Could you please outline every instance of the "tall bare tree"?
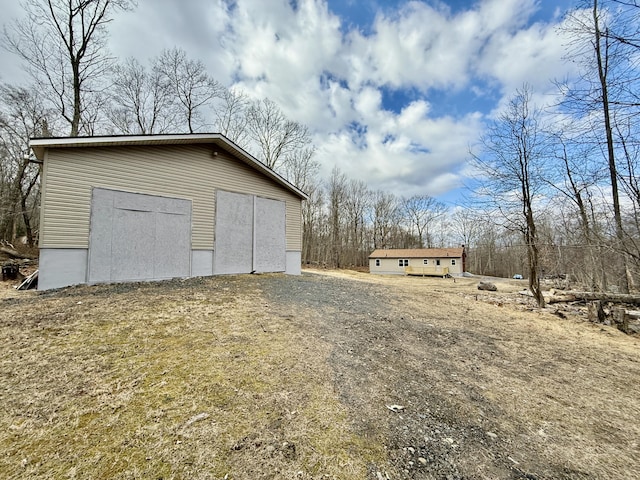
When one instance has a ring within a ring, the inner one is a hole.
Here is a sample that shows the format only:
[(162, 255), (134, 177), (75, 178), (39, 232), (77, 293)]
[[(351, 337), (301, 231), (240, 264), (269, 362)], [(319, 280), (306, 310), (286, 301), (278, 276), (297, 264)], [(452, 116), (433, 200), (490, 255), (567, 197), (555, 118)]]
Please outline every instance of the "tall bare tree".
[(375, 249), (382, 248), (392, 248), (395, 246), (394, 241), (394, 231), (399, 230), (401, 224), (402, 214), (399, 202), (396, 196), (381, 190), (378, 190), (372, 193), (372, 200), (371, 217), (370, 222), (373, 229), (373, 246)]
[(84, 128), (83, 117), (96, 92), (102, 89), (101, 79), (109, 73), (113, 61), (106, 51), (107, 26), (115, 12), (130, 8), (135, 4), (132, 0), (26, 0), (23, 4), (26, 17), (4, 29), (4, 44), (23, 59), (30, 74), (69, 125), (69, 136), (77, 136)]
[(323, 214), (324, 202), (324, 193), (320, 182), (316, 180), (314, 183), (307, 183), (304, 191), (310, 197), (302, 205), (303, 238), (302, 255), (302, 261), (304, 264), (324, 262), (326, 258), (322, 252), (326, 249), (324, 245), (325, 241), (326, 221), (325, 223)]
[(546, 142), (540, 123), (541, 112), (532, 106), (530, 87), (526, 85), (521, 89), (516, 91), (505, 110), (489, 127), (487, 133), (481, 140), (481, 152), (474, 156), (476, 166), (483, 174), (481, 179), (483, 187), (482, 191), (508, 226), (521, 232), (527, 251), (529, 287), (539, 306), (543, 307), (545, 302), (540, 285), (539, 249), (535, 208), (535, 201), (544, 185), (541, 169), (545, 159)]
[(127, 134), (151, 134), (172, 132), (176, 127), (173, 96), (170, 88), (159, 69), (155, 66), (148, 70), (134, 58), (130, 58), (115, 67), (110, 91), (111, 97), (111, 103), (107, 109), (107, 115), (117, 132)]
[(428, 195), (415, 195), (411, 197), (402, 199), (402, 205), (406, 219), (412, 228), (415, 228), (418, 238), (418, 248), (423, 248), (425, 245), (425, 240), (428, 248), (432, 248), (432, 237), (430, 233), (430, 229), (433, 225), (434, 221), (446, 213), (446, 206), (434, 198)]
[(332, 266), (339, 268), (343, 266), (344, 256), (343, 252), (344, 246), (344, 237), (343, 233), (344, 227), (344, 217), (343, 213), (348, 181), (346, 175), (340, 171), (338, 167), (334, 167), (332, 171), (326, 187), (328, 206), (328, 210), (329, 250), (329, 261)]
[(166, 85), (175, 97), (179, 113), (189, 134), (204, 127), (205, 119), (203, 111), (206, 107), (212, 106), (213, 101), (223, 93), (223, 88), (217, 81), (208, 74), (202, 61), (189, 59), (185, 51), (177, 48), (163, 50), (160, 57), (155, 61), (155, 67), (163, 74)]
[(220, 94), (221, 99), (214, 108), (215, 112), (215, 127), (218, 132), (224, 135), (239, 146), (246, 149), (249, 145), (249, 136), (247, 112), (250, 105), (249, 99), (245, 93), (237, 89), (228, 89), (224, 88)]
[(637, 132), (640, 97), (638, 93), (638, 46), (633, 38), (638, 38), (638, 8), (630, 2), (607, 0), (583, 0), (577, 9), (570, 13), (564, 25), (572, 40), (567, 57), (581, 66), (581, 77), (570, 85), (563, 85), (564, 100), (562, 105), (573, 117), (578, 125), (588, 125), (590, 130), (583, 132), (583, 141), (590, 141), (600, 149), (600, 162), (608, 173), (608, 188), (611, 193), (609, 203), (612, 207), (614, 236), (610, 244), (612, 253), (611, 260), (619, 290), (627, 293), (629, 289), (629, 276), (628, 263), (630, 252), (628, 248), (630, 238), (624, 228), (622, 194), (619, 183), (624, 167), (619, 158), (623, 154), (621, 144), (616, 137), (616, 125), (632, 125), (630, 132)]
[(366, 214), (370, 204), (370, 193), (365, 181), (352, 179), (347, 182), (344, 199), (344, 203), (346, 247), (349, 253), (347, 261), (354, 265), (363, 265), (369, 254), (369, 247), (365, 241)]
[(32, 197), (37, 190), (40, 171), (39, 165), (32, 162), (32, 157), (29, 150), (29, 139), (34, 136), (45, 136), (49, 134), (46, 118), (48, 114), (43, 107), (40, 93), (35, 89), (30, 89), (3, 84), (0, 88), (0, 168), (2, 185), (0, 189), (3, 193), (0, 197), (0, 238), (12, 240), (18, 230), (18, 224), (22, 225), (29, 245), (34, 245), (34, 225), (38, 219), (34, 217), (30, 203), (33, 204)]
[(259, 158), (269, 167), (275, 170), (279, 170), (283, 161), (297, 150), (310, 146), (311, 140), (308, 128), (304, 125), (286, 118), (281, 109), (272, 101), (268, 99), (252, 103), (247, 111), (248, 123), (248, 129), (253, 140), (259, 149)]

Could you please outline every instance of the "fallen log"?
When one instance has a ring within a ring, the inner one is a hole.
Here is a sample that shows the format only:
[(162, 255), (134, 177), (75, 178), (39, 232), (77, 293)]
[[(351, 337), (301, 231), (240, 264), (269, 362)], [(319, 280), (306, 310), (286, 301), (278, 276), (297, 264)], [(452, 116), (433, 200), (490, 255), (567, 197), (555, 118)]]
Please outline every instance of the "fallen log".
[(630, 319), (635, 320), (640, 320), (640, 311), (634, 310), (628, 310), (627, 313)]
[[(577, 300), (575, 296), (571, 294), (556, 294), (552, 292), (546, 293), (548, 292), (543, 292), (543, 296), (545, 300), (545, 303), (549, 304), (558, 303), (568, 302), (572, 302)], [(533, 297), (533, 295), (530, 290), (526, 289), (519, 292), (519, 294), (524, 296)]]
[(577, 300), (577, 299), (574, 295), (570, 294), (565, 294), (563, 295), (551, 295), (547, 297), (545, 295), (545, 300), (548, 304), (573, 302)]
[(34, 259), (35, 257), (31, 255), (21, 253), (16, 250), (6, 246), (0, 246), (0, 252), (14, 258), (25, 259)]
[[(624, 294), (589, 292), (568, 291), (558, 295), (556, 292), (544, 293), (544, 298), (547, 303), (556, 303), (580, 301), (597, 301), (615, 303), (625, 303), (629, 304), (640, 305), (640, 295)], [(528, 290), (519, 291), (519, 295), (532, 296), (531, 292)]]
[(614, 303), (623, 303), (640, 305), (640, 295), (624, 294), (589, 292), (578, 292), (572, 291), (568, 294), (575, 296), (575, 300), (592, 301), (600, 300), (599, 301)]

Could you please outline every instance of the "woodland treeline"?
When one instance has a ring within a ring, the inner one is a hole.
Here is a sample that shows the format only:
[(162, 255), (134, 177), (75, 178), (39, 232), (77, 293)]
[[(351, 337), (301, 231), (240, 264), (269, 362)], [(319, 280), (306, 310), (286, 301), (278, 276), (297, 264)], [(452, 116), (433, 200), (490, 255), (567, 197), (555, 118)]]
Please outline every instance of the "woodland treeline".
[(640, 5), (632, 0), (583, 0), (568, 14), (562, 28), (570, 39), (565, 57), (579, 67), (580, 77), (556, 82), (558, 102), (544, 111), (536, 108), (536, 92), (526, 84), (516, 91), (501, 115), (488, 125), (484, 136), (470, 149), (469, 160), (476, 173), (464, 205), (448, 205), (426, 194), (402, 197), (374, 189), (334, 168), (328, 178), (320, 178), (311, 132), (305, 125), (287, 118), (277, 104), (268, 99), (253, 99), (239, 89), (222, 86), (200, 61), (179, 48), (169, 49), (144, 64), (134, 59), (114, 59), (107, 54), (108, 25), (115, 12), (136, 7), (128, 0), (26, 0), (24, 18), (5, 27), (1, 44), (19, 57), (30, 78), (25, 85), (0, 84), (0, 240), (36, 245), (38, 237), (40, 168), (27, 147), (30, 137), (220, 132), (306, 192), (310, 198), (303, 206), (303, 263), (331, 267), (360, 267), (368, 265), (368, 256), (373, 249), (467, 246), (467, 270), (477, 274), (509, 276), (519, 273), (529, 278), (531, 290), (541, 303), (540, 277), (568, 278), (596, 291), (637, 289), (640, 278), (640, 203), (638, 122), (639, 112)]

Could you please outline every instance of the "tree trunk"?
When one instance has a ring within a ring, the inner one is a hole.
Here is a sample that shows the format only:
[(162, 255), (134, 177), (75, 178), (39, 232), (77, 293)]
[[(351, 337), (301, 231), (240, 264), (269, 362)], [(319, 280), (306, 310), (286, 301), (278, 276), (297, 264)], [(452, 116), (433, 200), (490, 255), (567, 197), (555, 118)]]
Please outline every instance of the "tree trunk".
[(614, 148), (613, 135), (609, 105), (609, 99), (607, 77), (607, 67), (604, 63), (601, 42), (603, 37), (599, 27), (598, 1), (594, 0), (593, 5), (593, 10), (594, 30), (595, 36), (594, 43), (602, 96), (602, 104), (607, 145), (607, 153), (613, 201), (614, 215), (616, 230), (617, 250), (621, 257), (621, 261), (614, 264), (618, 273), (620, 290), (624, 293), (629, 293), (629, 288), (627, 274), (627, 260), (623, 249), (624, 241), (624, 233), (619, 198), (617, 171)]

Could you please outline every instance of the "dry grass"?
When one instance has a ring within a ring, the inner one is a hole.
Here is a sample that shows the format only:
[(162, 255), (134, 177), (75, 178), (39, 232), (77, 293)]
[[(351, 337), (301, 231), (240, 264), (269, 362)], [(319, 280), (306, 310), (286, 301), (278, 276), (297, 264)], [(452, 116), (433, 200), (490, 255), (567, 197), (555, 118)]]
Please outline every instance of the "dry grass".
[(194, 290), (180, 288), (156, 293), (149, 284), (127, 293), (108, 295), (102, 287), (72, 289), (71, 296), (40, 297), (3, 305), (1, 314), (0, 413), (0, 477), (5, 478), (160, 478), (307, 478), (324, 473), (329, 478), (364, 478), (367, 463), (380, 458), (380, 451), (348, 432), (343, 408), (336, 399), (324, 361), (328, 346), (308, 340), (290, 319), (270, 316), (258, 290), (238, 295), (235, 286), (221, 287), (215, 281)]

